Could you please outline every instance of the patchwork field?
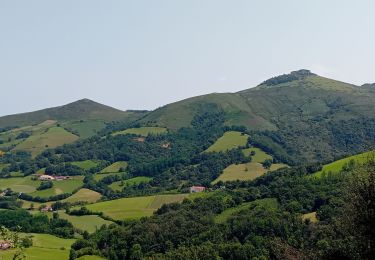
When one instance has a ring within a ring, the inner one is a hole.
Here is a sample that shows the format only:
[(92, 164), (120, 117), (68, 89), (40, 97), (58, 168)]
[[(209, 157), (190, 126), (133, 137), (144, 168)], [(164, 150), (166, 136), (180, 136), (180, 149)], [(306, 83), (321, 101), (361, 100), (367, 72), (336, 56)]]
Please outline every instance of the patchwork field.
[(277, 199), (272, 198), (268, 198), (266, 199), (261, 199), (250, 202), (244, 203), (238, 206), (224, 210), (220, 215), (215, 216), (215, 222), (218, 223), (224, 223), (234, 214), (243, 210), (246, 210), (252, 208), (252, 209), (258, 207), (264, 207), (272, 209), (277, 209), (278, 205)]
[(29, 137), (24, 141), (17, 145), (13, 150), (22, 150), (30, 152), (34, 157), (43, 151), (48, 148), (53, 148), (76, 141), (78, 138), (78, 136), (74, 135), (63, 128), (59, 127), (51, 127), (45, 132), (33, 135)]
[(126, 168), (128, 165), (128, 163), (124, 161), (120, 161), (116, 162), (110, 165), (102, 170), (101, 173), (112, 173), (119, 172), (121, 168)]
[(86, 206), (89, 210), (97, 212), (103, 212), (105, 215), (117, 220), (123, 220), (138, 219), (147, 216), (151, 216), (155, 210), (159, 208), (164, 204), (176, 202), (180, 202), (189, 195), (187, 194), (174, 194), (172, 195), (166, 195), (146, 196), (142, 197), (126, 198), (92, 204)]
[(258, 148), (252, 147), (251, 148), (243, 149), (242, 152), (243, 152), (245, 156), (250, 156), (251, 152), (255, 152), (255, 155), (251, 156), (253, 162), (261, 163), (268, 159), (272, 159), (272, 156), (267, 154), (262, 150)]
[(114, 136), (119, 135), (132, 134), (146, 137), (147, 136), (150, 134), (154, 134), (154, 135), (158, 134), (162, 134), (167, 132), (167, 129), (162, 127), (142, 127), (138, 128), (131, 128), (113, 133)]
[(118, 173), (114, 172), (116, 173), (98, 173), (93, 175), (93, 177), (95, 181), (99, 181), (108, 176), (118, 175), (120, 176), (125, 173)]
[[(23, 234), (23, 236), (27, 236), (31, 235), (33, 242), (33, 246), (25, 250), (26, 258), (28, 260), (37, 260), (46, 259), (61, 260), (65, 260), (69, 259), (69, 251), (71, 246), (75, 240), (73, 239), (64, 239), (56, 237), (51, 235), (45, 234)], [(14, 250), (8, 250), (6, 251), (0, 250), (0, 259), (8, 260), (12, 260), (15, 252)]]
[(235, 131), (227, 131), (229, 132), (225, 132), (223, 136), (218, 139), (215, 143), (208, 148), (205, 152), (223, 152), (229, 150), (246, 145), (248, 137), (248, 135)]
[(82, 186), (83, 184), (83, 176), (73, 176), (74, 179), (68, 180), (57, 181), (53, 181), (53, 187), (49, 189), (37, 191), (30, 193), (33, 197), (39, 196), (40, 197), (48, 197), (65, 193), (71, 193)]
[(152, 179), (153, 178), (142, 176), (138, 176), (140, 177), (136, 177), (129, 179), (115, 182), (109, 185), (109, 187), (113, 190), (117, 191), (121, 191), (125, 186), (130, 186), (141, 183), (146, 183), (151, 181)]
[(284, 164), (272, 164), (271, 168), (269, 170), (264, 168), (261, 163), (251, 162), (250, 163), (242, 164), (233, 164), (227, 167), (223, 172), (217, 179), (212, 182), (214, 184), (220, 181), (226, 182), (224, 181), (246, 180), (253, 180), (263, 175), (267, 172), (270, 171), (274, 171), (281, 168), (286, 167), (288, 166)]
[(348, 164), (351, 160), (353, 160), (357, 163), (363, 163), (369, 160), (370, 159), (375, 159), (375, 151), (371, 151), (359, 154), (338, 160), (328, 164), (324, 165), (322, 170), (313, 174), (312, 176), (320, 178), (323, 174), (323, 172), (328, 173), (328, 172), (337, 173), (341, 171), (343, 169), (344, 165)]
[(81, 201), (91, 203), (97, 202), (101, 198), (101, 194), (95, 191), (84, 188), (81, 189), (77, 191), (79, 192), (77, 192), (71, 196), (63, 200), (63, 202), (68, 202), (72, 203)]
[(88, 170), (92, 168), (97, 166), (98, 164), (98, 163), (92, 160), (88, 160), (84, 161), (80, 161), (72, 162), (71, 164), (79, 167), (85, 170)]

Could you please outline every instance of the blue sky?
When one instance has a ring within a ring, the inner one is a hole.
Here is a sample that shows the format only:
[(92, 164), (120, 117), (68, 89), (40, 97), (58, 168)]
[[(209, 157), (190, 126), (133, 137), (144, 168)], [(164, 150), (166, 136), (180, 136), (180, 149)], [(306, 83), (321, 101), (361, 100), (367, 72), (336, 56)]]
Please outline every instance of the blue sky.
[(254, 86), (267, 78), (301, 68), (309, 69), (321, 75), (356, 84), (375, 82), (375, 32), (374, 1), (324, 0), (305, 1), (291, 0), (231, 0), (166, 0), (102, 1), (88, 0), (40, 1), (0, 1), (0, 65), (1, 115), (30, 111), (63, 104), (83, 98), (89, 98), (120, 109), (153, 109), (168, 103), (193, 96), (214, 92), (234, 92)]

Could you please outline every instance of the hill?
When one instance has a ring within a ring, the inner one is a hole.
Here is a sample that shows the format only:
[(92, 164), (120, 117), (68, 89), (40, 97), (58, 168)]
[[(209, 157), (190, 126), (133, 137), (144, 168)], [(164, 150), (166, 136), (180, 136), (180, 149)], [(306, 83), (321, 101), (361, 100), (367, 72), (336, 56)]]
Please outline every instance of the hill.
[(304, 160), (309, 162), (320, 161), (330, 161), (336, 158), (369, 150), (375, 143), (375, 138), (373, 131), (375, 124), (375, 94), (373, 86), (362, 87), (322, 77), (305, 70), (301, 70), (275, 77), (265, 81), (256, 87), (244, 90), (237, 93), (217, 93), (195, 97), (184, 100), (164, 106), (150, 113), (140, 120), (144, 123), (152, 124), (174, 130), (189, 126), (192, 120), (202, 106), (209, 104), (216, 106), (225, 113), (225, 125), (244, 125), (253, 133), (253, 142), (266, 146), (274, 153), (278, 153), (280, 158), (291, 161)]
[(118, 120), (123, 120), (129, 118), (136, 119), (138, 114), (142, 114), (144, 112), (130, 111), (123, 111), (98, 103), (88, 99), (82, 99), (65, 105), (41, 110), (37, 111), (0, 117), (0, 127), (19, 126), (17, 127), (39, 124), (47, 120), (64, 121), (87, 120), (99, 120), (107, 122)]

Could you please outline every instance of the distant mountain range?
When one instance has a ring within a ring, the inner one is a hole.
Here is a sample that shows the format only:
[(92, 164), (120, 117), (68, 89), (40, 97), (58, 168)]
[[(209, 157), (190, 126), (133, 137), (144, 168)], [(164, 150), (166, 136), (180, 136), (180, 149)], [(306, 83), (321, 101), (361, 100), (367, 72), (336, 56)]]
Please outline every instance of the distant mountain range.
[(375, 143), (375, 89), (374, 84), (366, 84), (362, 86), (358, 86), (322, 77), (307, 70), (300, 70), (294, 72), (269, 79), (255, 87), (235, 93), (216, 93), (190, 98), (164, 106), (153, 111), (121, 111), (86, 99), (62, 106), (28, 113), (0, 117), (0, 127), (13, 126), (22, 126), (38, 124), (46, 120), (66, 121), (83, 120), (100, 120), (104, 122), (119, 121), (136, 122), (141, 125), (152, 125), (166, 127), (171, 130), (176, 130), (182, 127), (188, 127), (196, 113), (208, 104), (215, 106), (224, 112), (226, 125), (241, 125), (254, 132), (254, 142), (260, 142), (270, 147), (274, 152), (278, 151), (282, 156), (310, 161), (328, 161), (341, 156), (360, 152), (372, 148)]

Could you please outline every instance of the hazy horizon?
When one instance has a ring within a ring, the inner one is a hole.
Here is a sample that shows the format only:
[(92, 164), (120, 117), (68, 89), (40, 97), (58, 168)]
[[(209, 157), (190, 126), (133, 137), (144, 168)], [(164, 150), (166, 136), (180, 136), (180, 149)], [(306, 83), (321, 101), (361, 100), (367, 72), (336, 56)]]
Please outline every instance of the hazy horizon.
[(194, 96), (216, 92), (234, 92), (255, 86), (268, 78), (300, 69), (307, 69), (322, 76), (358, 85), (375, 82), (372, 69), (375, 65), (373, 25), (375, 18), (371, 13), (375, 6), (372, 1), (315, 1), (311, 3), (302, 3), (296, 0), (278, 1), (196, 1), (175, 1), (171, 0), (149, 1), (85, 1), (60, 2), (34, 1), (0, 2), (0, 83), (3, 97), (0, 116), (38, 110), (62, 105), (85, 98), (123, 110), (134, 109), (151, 110), (166, 104)]

